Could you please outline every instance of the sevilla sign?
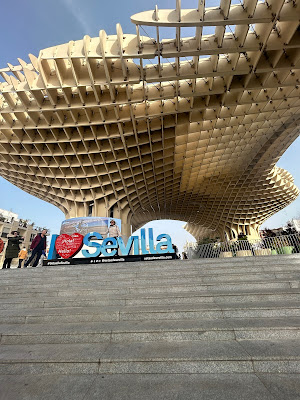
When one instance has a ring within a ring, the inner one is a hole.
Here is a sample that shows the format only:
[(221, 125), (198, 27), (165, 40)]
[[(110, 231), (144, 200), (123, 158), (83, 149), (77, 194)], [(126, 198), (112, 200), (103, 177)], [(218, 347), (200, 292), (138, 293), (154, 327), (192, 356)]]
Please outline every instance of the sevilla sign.
[(75, 233), (71, 235), (71, 236), (67, 234), (63, 234), (57, 237), (55, 244), (55, 247), (57, 252), (61, 257), (65, 259), (69, 258), (73, 256), (81, 250), (83, 242), (83, 235), (82, 235), (78, 233)]
[(152, 227), (148, 229), (148, 246), (146, 243), (146, 230), (142, 228), (140, 234), (140, 238), (137, 236), (130, 236), (127, 241), (124, 242), (122, 237), (111, 237), (103, 238), (101, 234), (97, 232), (90, 232), (84, 236), (78, 233), (75, 233), (71, 235), (66, 234), (56, 235), (52, 235), (48, 257), (48, 260), (56, 259), (57, 254), (64, 259), (68, 259), (75, 256), (80, 251), (84, 258), (108, 257), (129, 256), (131, 253), (136, 256), (138, 255), (174, 253), (171, 237), (167, 234), (160, 234), (155, 238), (158, 242), (155, 246)]

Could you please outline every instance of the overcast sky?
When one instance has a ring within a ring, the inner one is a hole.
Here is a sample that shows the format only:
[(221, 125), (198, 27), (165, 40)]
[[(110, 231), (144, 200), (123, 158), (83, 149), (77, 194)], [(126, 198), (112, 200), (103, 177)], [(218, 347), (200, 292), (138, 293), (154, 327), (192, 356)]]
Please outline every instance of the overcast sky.
[[(159, 8), (175, 8), (176, 0), (115, 0), (111, 1), (97, 0), (16, 0), (12, 2), (4, 2), (1, 6), (1, 17), (0, 31), (1, 37), (0, 68), (6, 67), (6, 63), (17, 64), (17, 57), (29, 62), (28, 53), (38, 56), (41, 49), (75, 40), (82, 39), (84, 35), (97, 36), (101, 28), (111, 35), (116, 33), (116, 23), (121, 23), (124, 33), (135, 33), (135, 26), (130, 21), (130, 16), (138, 12), (153, 9), (157, 3)], [(64, 218), (63, 213), (55, 207), (24, 192), (0, 177), (0, 208), (11, 210), (19, 214), (19, 217), (32, 220), (39, 226), (47, 226), (54, 234), (59, 231), (61, 222)], [(182, 229), (183, 222), (174, 221), (162, 222), (155, 221), (146, 225), (154, 227), (154, 232), (171, 234), (174, 243), (178, 244), (180, 249), (186, 240), (194, 240), (189, 234)], [(300, 141), (299, 137), (283, 156), (277, 165), (289, 171), (295, 179), (295, 185), (300, 186), (299, 162), (300, 148)], [(291, 218), (300, 217), (300, 198), (268, 220), (264, 225), (270, 227), (279, 227)], [(199, 0), (181, 0), (182, 8), (196, 8)], [(206, 0), (206, 6), (213, 6), (219, 4), (217, 0)], [(151, 28), (146, 28), (147, 33), (151, 35)], [(239, 4), (239, 0), (234, 0), (231, 2)], [(163, 33), (166, 37), (166, 28)]]

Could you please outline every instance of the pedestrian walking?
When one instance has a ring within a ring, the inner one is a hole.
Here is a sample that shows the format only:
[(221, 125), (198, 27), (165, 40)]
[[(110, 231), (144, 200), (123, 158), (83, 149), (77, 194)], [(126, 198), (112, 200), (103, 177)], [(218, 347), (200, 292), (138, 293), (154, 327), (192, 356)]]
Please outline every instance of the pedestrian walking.
[(24, 240), (23, 238), (19, 236), (19, 232), (17, 231), (12, 231), (7, 237), (8, 241), (5, 256), (4, 262), (2, 268), (5, 269), (9, 269), (13, 258), (17, 258), (20, 250), (19, 244)]
[(36, 267), (42, 254), (46, 249), (47, 241), (46, 243), (46, 238), (47, 230), (45, 229), (35, 237), (30, 247), (32, 251), (31, 255), (24, 265), (25, 269), (31, 261), (36, 257), (36, 258), (32, 266), (32, 267)]
[(22, 263), (27, 257), (28, 253), (26, 247), (24, 246), (21, 250), (18, 255), (19, 261), (18, 269), (19, 268), (21, 268), (22, 264)]

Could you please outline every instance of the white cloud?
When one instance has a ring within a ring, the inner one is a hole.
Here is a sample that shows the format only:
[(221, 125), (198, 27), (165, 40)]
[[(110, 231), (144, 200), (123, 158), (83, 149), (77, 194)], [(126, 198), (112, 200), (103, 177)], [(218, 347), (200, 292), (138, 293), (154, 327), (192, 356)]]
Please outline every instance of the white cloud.
[(87, 17), (82, 13), (82, 9), (79, 7), (78, 3), (74, 0), (61, 0), (62, 2), (77, 21), (83, 30), (86, 35), (90, 32), (90, 22), (89, 22)]

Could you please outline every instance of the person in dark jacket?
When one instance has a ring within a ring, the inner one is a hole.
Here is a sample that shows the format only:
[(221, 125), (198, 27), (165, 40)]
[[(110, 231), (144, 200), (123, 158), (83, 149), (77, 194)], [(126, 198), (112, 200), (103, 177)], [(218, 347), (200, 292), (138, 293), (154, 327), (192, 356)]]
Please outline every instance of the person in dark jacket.
[(17, 258), (20, 250), (19, 244), (24, 240), (21, 236), (20, 238), (18, 231), (14, 231), (9, 235), (7, 236), (8, 240), (5, 256), (4, 262), (2, 268), (5, 269), (5, 268), (9, 269), (13, 258)]
[(25, 262), (24, 267), (25, 269), (31, 261), (36, 257), (36, 258), (32, 266), (32, 267), (36, 267), (42, 254), (46, 249), (46, 244), (47, 246), (46, 239), (47, 230), (45, 229), (35, 237), (30, 247), (32, 251), (32, 253), (29, 259)]

